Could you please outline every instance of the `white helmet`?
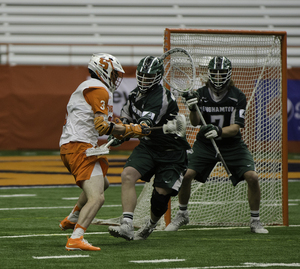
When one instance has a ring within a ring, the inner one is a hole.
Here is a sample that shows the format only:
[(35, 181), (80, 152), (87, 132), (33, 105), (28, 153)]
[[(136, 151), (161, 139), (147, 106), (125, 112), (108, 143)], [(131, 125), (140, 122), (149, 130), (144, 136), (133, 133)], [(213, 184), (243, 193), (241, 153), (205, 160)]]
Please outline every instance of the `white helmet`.
[(109, 54), (103, 53), (96, 53), (98, 54), (93, 54), (88, 64), (88, 69), (89, 69), (94, 72), (97, 77), (103, 82), (104, 82), (111, 92), (113, 92), (117, 89), (121, 82), (123, 77), (123, 73), (125, 73), (120, 63), (117, 58)]

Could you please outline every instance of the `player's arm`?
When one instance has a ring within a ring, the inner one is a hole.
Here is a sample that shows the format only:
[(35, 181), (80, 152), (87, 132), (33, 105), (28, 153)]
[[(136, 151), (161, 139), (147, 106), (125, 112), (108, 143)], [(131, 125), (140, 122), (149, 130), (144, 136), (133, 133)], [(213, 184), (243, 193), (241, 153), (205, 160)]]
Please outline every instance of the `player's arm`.
[(189, 116), (191, 124), (195, 127), (201, 124), (201, 120), (198, 112), (196, 111), (191, 111)]
[(189, 114), (190, 121), (193, 126), (197, 126), (201, 124), (201, 119), (196, 106), (198, 106), (199, 98), (199, 93), (196, 91), (190, 91), (192, 92), (187, 92), (182, 95), (182, 96), (185, 100), (188, 107), (190, 111), (190, 116)]
[(88, 104), (90, 104), (95, 115), (94, 122), (95, 128), (98, 132), (100, 136), (113, 134), (122, 136), (122, 138), (129, 137), (137, 137), (137, 138), (151, 134), (149, 130), (146, 130), (145, 126), (134, 124), (124, 124), (120, 122), (112, 122), (108, 121), (108, 101), (110, 97), (107, 91), (103, 88), (89, 88), (84, 91), (84, 97)]
[(234, 113), (234, 123), (228, 126), (223, 127), (222, 130), (222, 137), (232, 137), (236, 135), (237, 135), (240, 130), (240, 128), (243, 128), (244, 127), (244, 123), (246, 110), (246, 98), (244, 94), (240, 94), (238, 102)]
[(149, 135), (151, 132), (145, 124), (124, 124), (120, 121), (121, 122), (110, 122), (106, 120), (107, 116), (101, 113), (97, 113), (96, 112), (94, 121), (95, 127), (101, 137), (103, 135), (108, 135), (112, 134), (119, 139), (128, 138), (126, 137), (133, 138), (131, 137), (138, 138)]
[(228, 137), (232, 137), (238, 134), (239, 130), (240, 130), (240, 126), (237, 124), (231, 124), (233, 125), (223, 127), (222, 130), (222, 134), (221, 136), (225, 138)]

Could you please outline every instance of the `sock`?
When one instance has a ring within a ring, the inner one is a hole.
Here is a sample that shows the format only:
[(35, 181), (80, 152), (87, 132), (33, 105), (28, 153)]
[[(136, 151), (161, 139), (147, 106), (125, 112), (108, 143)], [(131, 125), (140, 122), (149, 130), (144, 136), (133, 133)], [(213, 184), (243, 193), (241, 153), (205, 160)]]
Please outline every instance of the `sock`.
[(84, 235), (85, 232), (87, 228), (84, 227), (78, 224), (76, 224), (73, 232), (71, 236), (72, 239), (79, 238)]
[(260, 219), (259, 214), (259, 210), (255, 211), (254, 210), (250, 210), (251, 220), (259, 220)]
[(153, 221), (150, 217), (150, 222), (149, 220), (150, 224), (151, 227), (156, 227), (157, 223), (158, 222)]
[(79, 214), (81, 209), (76, 205), (78, 204), (76, 204), (73, 209), (71, 213), (69, 214), (68, 219), (69, 220), (72, 222), (77, 222), (78, 220)]
[(188, 204), (179, 204), (179, 210), (182, 211), (186, 211), (188, 206)]
[(133, 219), (134, 213), (132, 212), (123, 212), (123, 219), (130, 223), (134, 222), (133, 221)]

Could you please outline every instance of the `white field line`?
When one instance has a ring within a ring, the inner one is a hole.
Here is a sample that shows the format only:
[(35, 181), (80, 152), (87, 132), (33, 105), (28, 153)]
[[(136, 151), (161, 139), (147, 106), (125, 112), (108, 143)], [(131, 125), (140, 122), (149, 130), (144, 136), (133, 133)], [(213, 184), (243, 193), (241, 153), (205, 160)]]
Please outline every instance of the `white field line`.
[(185, 267), (177, 268), (179, 267), (173, 268), (166, 268), (169, 269), (216, 269), (235, 268), (255, 268), (262, 267), (262, 268), (278, 266), (276, 267), (300, 267), (300, 263), (251, 263), (247, 262), (249, 263), (244, 263), (240, 265), (218, 266), (214, 266), (196, 267)]
[[(31, 207), (15, 208), (0, 208), (0, 211), (17, 210), (30, 210), (47, 209), (61, 209), (68, 208), (72, 208), (75, 206), (61, 206), (57, 207)], [(121, 205), (104, 205), (101, 207), (121, 207)]]
[(87, 255), (63, 255), (61, 256), (39, 256), (41, 257), (37, 256), (32, 256), (33, 259), (53, 259), (68, 258), (86, 258), (91, 256)]
[(175, 258), (177, 259), (164, 259), (148, 260), (140, 260), (130, 261), (128, 262), (137, 263), (156, 263), (171, 262), (176, 262), (185, 261), (185, 259), (179, 259)]
[[(37, 237), (44, 237), (61, 236), (70, 236), (70, 233), (62, 233), (60, 234), (38, 234), (22, 235), (5, 236), (0, 236), (0, 239), (16, 238), (20, 238)], [(108, 232), (86, 232), (85, 235), (101, 235), (108, 234)]]
[(19, 197), (29, 197), (36, 196), (36, 194), (14, 194), (10, 195), (0, 195), (0, 198), (4, 198)]

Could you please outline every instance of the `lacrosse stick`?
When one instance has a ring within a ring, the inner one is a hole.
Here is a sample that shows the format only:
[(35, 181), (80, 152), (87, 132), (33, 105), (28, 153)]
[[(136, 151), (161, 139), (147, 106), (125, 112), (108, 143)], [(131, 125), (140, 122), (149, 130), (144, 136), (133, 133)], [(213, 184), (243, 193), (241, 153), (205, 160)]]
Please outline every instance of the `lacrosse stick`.
[(174, 48), (164, 53), (160, 57), (164, 64), (164, 71), (163, 80), (171, 87), (175, 90), (182, 92), (188, 92), (194, 88), (195, 80), (195, 66), (193, 60), (191, 56), (185, 49), (181, 48)]
[[(162, 126), (152, 127), (147, 128), (147, 130), (153, 130), (162, 129), (165, 135), (166, 134), (175, 134), (183, 138), (186, 134), (186, 119), (184, 115), (179, 113), (173, 120), (169, 120), (167, 123)], [(102, 146), (90, 148), (86, 150), (86, 155), (87, 157), (91, 156), (104, 155), (109, 153), (109, 147), (116, 139), (115, 137), (105, 144), (101, 145)]]
[[(162, 55), (160, 57), (164, 62), (165, 73), (163, 79), (167, 84), (175, 90), (181, 92), (190, 92), (194, 88), (196, 73), (195, 65), (191, 56), (185, 49), (181, 48), (175, 48), (166, 52)], [(233, 176), (232, 175), (220, 152), (215, 140), (211, 138), (211, 142), (216, 152), (216, 155), (223, 165), (229, 177)], [(196, 104), (197, 112), (203, 125), (207, 125), (200, 110)]]

